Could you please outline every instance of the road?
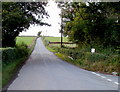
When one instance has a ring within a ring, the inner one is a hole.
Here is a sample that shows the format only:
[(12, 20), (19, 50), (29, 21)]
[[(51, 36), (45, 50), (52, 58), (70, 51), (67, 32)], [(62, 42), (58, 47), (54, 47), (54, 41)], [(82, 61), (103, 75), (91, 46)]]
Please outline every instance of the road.
[(75, 66), (62, 60), (57, 57), (51, 52), (46, 49), (41, 40), (41, 38), (38, 38), (34, 49), (30, 57), (26, 62), (19, 72), (18, 76), (12, 83), (8, 88), (8, 90), (118, 90), (118, 77), (116, 76), (110, 75), (100, 74), (90, 71), (85, 70)]

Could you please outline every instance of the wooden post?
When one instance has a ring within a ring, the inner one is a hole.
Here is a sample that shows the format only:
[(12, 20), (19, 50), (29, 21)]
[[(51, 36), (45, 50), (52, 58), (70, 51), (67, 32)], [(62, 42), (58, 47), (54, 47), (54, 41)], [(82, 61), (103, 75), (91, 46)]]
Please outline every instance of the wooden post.
[(63, 46), (62, 47), (63, 39), (62, 35), (63, 31), (63, 26), (62, 21), (63, 23), (62, 13), (63, 13), (61, 8), (61, 49)]
[(61, 49), (62, 47), (63, 40), (62, 35), (62, 31), (61, 33)]

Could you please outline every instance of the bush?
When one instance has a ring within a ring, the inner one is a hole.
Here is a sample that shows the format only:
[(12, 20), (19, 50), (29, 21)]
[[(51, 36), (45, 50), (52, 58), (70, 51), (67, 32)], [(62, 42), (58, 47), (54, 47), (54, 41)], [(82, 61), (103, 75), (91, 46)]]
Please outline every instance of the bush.
[(16, 46), (16, 51), (17, 55), (16, 53), (17, 57), (19, 57), (20, 58), (25, 56), (26, 57), (27, 57), (29, 53), (29, 49), (30, 50), (26, 44), (22, 43), (21, 44)]

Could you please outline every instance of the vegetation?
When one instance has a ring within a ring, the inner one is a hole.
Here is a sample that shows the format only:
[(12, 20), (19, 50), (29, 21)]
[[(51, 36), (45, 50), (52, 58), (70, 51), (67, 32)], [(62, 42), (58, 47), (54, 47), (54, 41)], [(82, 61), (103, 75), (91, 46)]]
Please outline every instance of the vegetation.
[[(61, 42), (61, 38), (59, 37), (45, 37), (45, 39), (51, 42)], [(63, 37), (63, 42), (68, 42), (68, 41), (67, 37)]]
[[(63, 34), (68, 37), (63, 37), (63, 42), (72, 42), (78, 45), (73, 48), (69, 48), (64, 45), (61, 49), (59, 45), (49, 45), (49, 41), (56, 42), (60, 42), (60, 37), (44, 37), (43, 40), (48, 49), (53, 52), (59, 57), (67, 61), (80, 67), (85, 69), (99, 72), (108, 73), (117, 72), (119, 76), (120, 74), (119, 69), (120, 63), (120, 31), (119, 33), (120, 27), (120, 2), (90, 2), (86, 3), (82, 2), (71, 2), (61, 3), (62, 2), (58, 3), (58, 5), (62, 10), (61, 18), (63, 19), (61, 27), (64, 29)], [(32, 37), (28, 38), (29, 37), (16, 37), (20, 34), (19, 33), (28, 29), (31, 24), (47, 25), (50, 26), (49, 24), (42, 22), (42, 20), (44, 16), (48, 17), (48, 15), (45, 10), (45, 7), (47, 3), (43, 2), (3, 2), (2, 5), (2, 39), (0, 39), (0, 44), (2, 40), (2, 43), (3, 47), (10, 47), (8, 48), (4, 48), (0, 49), (0, 54), (2, 54), (3, 72), (3, 86), (8, 82), (16, 71), (17, 69), (23, 62), (28, 56), (32, 50), (30, 50), (34, 45), (30, 46), (33, 41), (36, 38)], [(97, 52), (93, 53), (90, 52), (91, 48), (95, 48)], [(41, 32), (40, 33), (39, 31), (38, 36), (40, 36)], [(38, 17), (37, 19), (35, 18)], [(2, 53), (3, 50), (3, 55)]]
[[(61, 37), (41, 37), (47, 42), (45, 43), (52, 42), (61, 42)], [(62, 45), (70, 48), (72, 48), (76, 47), (76, 44), (72, 44), (74, 43), (70, 44), (66, 44), (62, 43), (64, 44)], [(67, 42), (70, 43), (68, 42), (72, 43), (69, 41), (67, 37), (63, 37), (63, 42)], [(50, 46), (54, 46), (61, 47), (61, 44), (49, 44)]]
[(16, 71), (16, 67), (17, 69), (21, 63), (21, 59), (23, 61), (28, 55), (29, 50), (26, 45), (22, 44), (20, 45), (15, 48), (7, 48), (3, 50), (2, 59), (2, 69), (3, 67), (2, 76), (3, 86), (8, 82), (13, 75), (13, 71), (14, 73)]
[[(119, 71), (120, 59), (120, 31), (119, 33), (120, 27), (120, 2), (86, 2), (88, 3), (80, 2), (59, 2), (58, 5), (59, 9), (60, 7), (62, 11), (61, 15), (60, 15), (63, 21), (62, 22), (63, 32), (65, 36), (68, 36), (68, 40), (72, 42), (77, 44), (77, 48), (71, 48), (65, 47), (61, 48), (56, 46), (53, 46), (46, 44), (47, 46), (48, 47), (52, 49), (51, 51), (53, 51), (57, 54), (56, 55), (65, 60), (77, 65), (82, 68), (94, 71), (108, 73), (117, 72), (119, 76), (120, 75)], [(91, 48), (95, 48), (96, 50), (96, 52), (94, 53), (90, 53)]]
[(59, 3), (58, 6), (62, 9), (62, 13), (61, 17), (63, 18), (63, 22), (65, 23), (64, 28), (64, 34), (67, 35), (70, 41), (74, 42), (80, 46), (78, 47), (82, 47), (90, 45), (91, 47), (95, 47), (93, 46), (96, 45), (100, 46), (104, 48), (112, 47), (113, 48), (118, 48), (120, 45), (120, 31), (119, 33), (120, 27), (120, 2), (90, 2), (86, 3), (78, 2), (69, 2), (67, 3)]
[[(117, 72), (118, 74), (116, 75), (120, 75), (119, 70), (120, 62), (119, 64), (120, 59), (119, 52), (118, 52), (114, 49), (109, 48), (105, 49), (99, 47), (99, 49), (97, 45), (96, 47), (96, 51), (97, 52), (93, 53), (90, 52), (91, 48), (90, 46), (85, 48), (71, 48), (65, 47), (61, 48), (57, 46), (53, 45), (49, 45), (45, 43), (47, 42), (43, 39), (43, 41), (49, 51), (50, 50), (52, 52), (53, 52), (60, 58), (66, 61), (76, 65), (82, 68), (93, 71), (105, 73), (112, 74), (112, 72)], [(54, 39), (56, 39), (55, 37)]]
[(42, 31), (39, 31), (37, 35), (38, 37), (42, 37), (41, 36)]
[[(43, 25), (48, 25), (49, 27), (49, 24), (42, 22), (42, 20), (44, 16), (48, 17), (48, 15), (45, 10), (45, 7), (47, 3), (43, 2), (3, 2), (2, 5), (2, 25), (3, 23), (2, 28), (2, 39), (0, 39), (0, 43), (2, 40), (2, 47), (14, 47), (16, 43), (15, 39), (19, 34), (20, 32), (24, 31), (29, 28), (30, 25), (33, 24), (38, 24), (42, 26)], [(39, 18), (36, 18), (37, 17)]]
[[(2, 86), (4, 87), (11, 79), (18, 70), (20, 67), (25, 61), (28, 57), (32, 51), (33, 48), (35, 44), (35, 37), (17, 37), (17, 45), (13, 48), (9, 47), (11, 48), (2, 48), (0, 51), (1, 52), (2, 50)], [(29, 45), (32, 45), (30, 48), (29, 47), (28, 49)], [(34, 40), (34, 44), (33, 42)]]

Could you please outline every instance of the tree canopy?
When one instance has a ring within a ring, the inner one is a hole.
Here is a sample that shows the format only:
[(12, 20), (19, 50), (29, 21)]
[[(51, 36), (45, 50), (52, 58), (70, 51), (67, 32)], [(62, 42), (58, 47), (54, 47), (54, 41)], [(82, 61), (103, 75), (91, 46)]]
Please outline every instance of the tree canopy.
[[(20, 32), (24, 31), (29, 28), (30, 24), (38, 24), (42, 26), (44, 25), (48, 25), (49, 27), (49, 24), (42, 22), (42, 20), (44, 17), (44, 16), (48, 17), (48, 15), (45, 9), (45, 6), (48, 4), (44, 2), (3, 2), (2, 5), (2, 46), (4, 47), (8, 46), (11, 47), (15, 46), (15, 40), (16, 36), (18, 36)], [(37, 17), (39, 18), (36, 18)]]
[(39, 31), (37, 35), (39, 38), (41, 35), (42, 31)]
[(89, 2), (85, 3), (79, 2), (69, 2), (67, 3), (60, 3), (58, 4), (63, 11), (62, 18), (70, 21), (63, 21), (66, 22), (64, 29), (64, 34), (67, 35), (68, 35), (69, 40), (70, 40), (76, 43), (81, 46), (88, 45), (98, 44), (103, 46), (104, 47), (109, 47), (107, 46), (114, 47), (120, 46), (120, 6), (120, 2)]

